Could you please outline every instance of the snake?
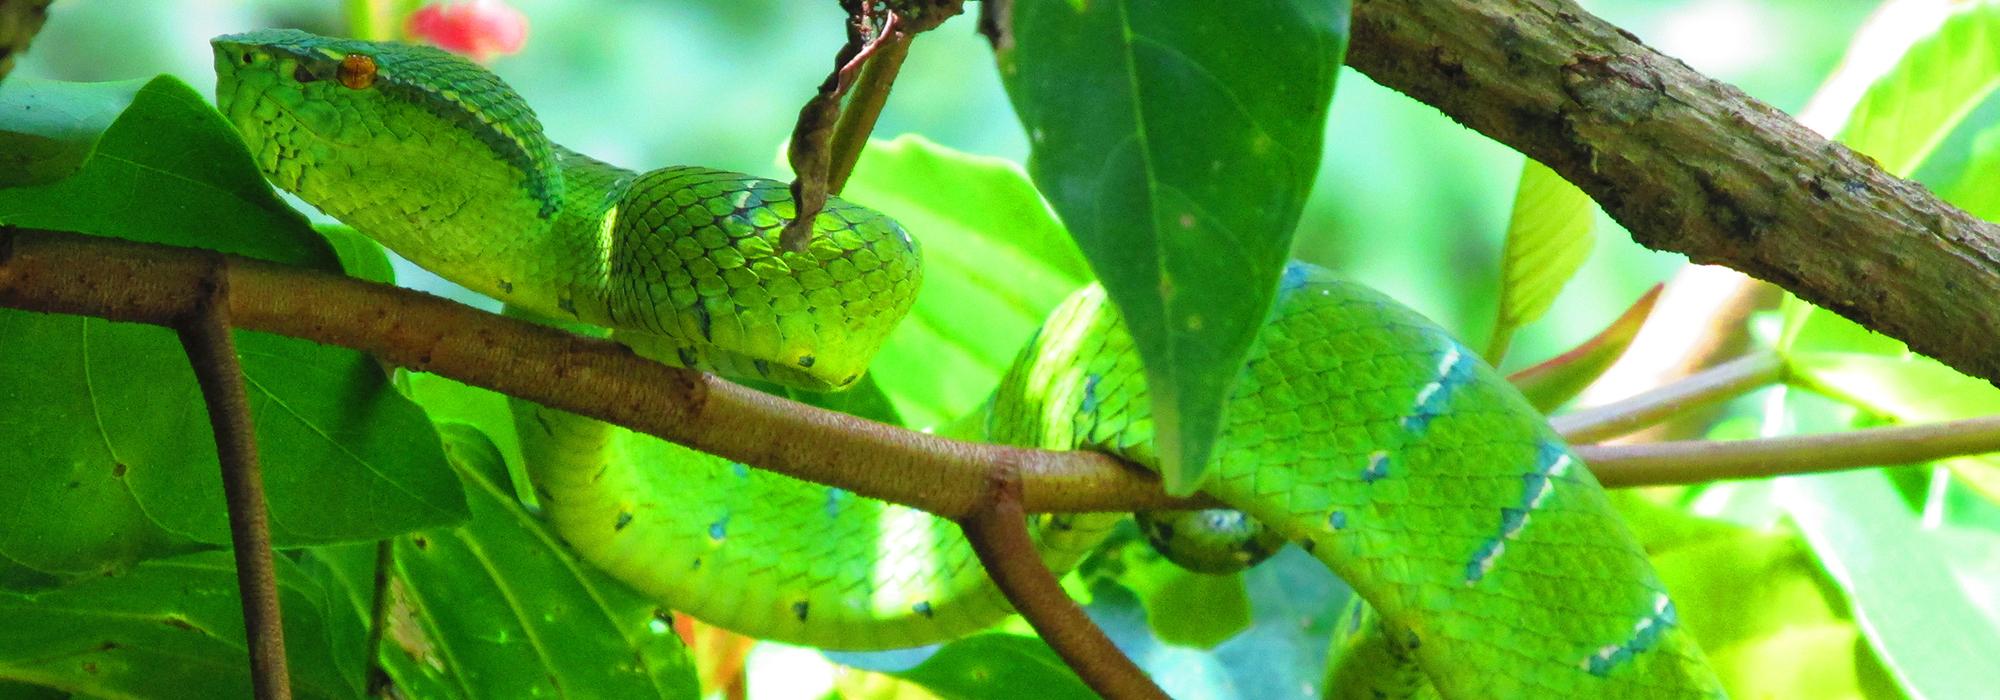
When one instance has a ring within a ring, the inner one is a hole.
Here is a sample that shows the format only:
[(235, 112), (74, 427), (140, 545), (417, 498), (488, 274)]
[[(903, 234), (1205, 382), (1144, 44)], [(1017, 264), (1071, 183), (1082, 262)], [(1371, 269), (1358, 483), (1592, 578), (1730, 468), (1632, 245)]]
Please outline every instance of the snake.
[[(1720, 697), (1724, 692), (1643, 551), (1587, 467), (1507, 381), (1446, 330), (1379, 292), (1307, 263), (1291, 262), (1233, 389), (1202, 492), (1269, 530), (1255, 540), (1297, 545), (1345, 580), (1367, 606), (1344, 620), (1330, 692), (1348, 697)], [(692, 165), (631, 172), (551, 143), (525, 100), (485, 67), (432, 47), (325, 37), (296, 30), (263, 30), (213, 38), (218, 106), (269, 181), (417, 264), (524, 315), (605, 334), (652, 361), (820, 392), (852, 387), (913, 301), (923, 276), (920, 243), (889, 216), (833, 196), (814, 220), (805, 246), (785, 246), (779, 232), (798, 213), (786, 183)], [(525, 463), (549, 525), (584, 561), (680, 612), (751, 636), (829, 649), (895, 649), (942, 642), (989, 628), (1014, 612), (951, 520), (647, 439), (591, 419), (517, 400), (512, 404)], [(1032, 335), (972, 423), (991, 442), (1059, 450), (1097, 450), (1156, 469), (1155, 415), (1142, 362), (1114, 303), (1093, 283), (1064, 300)], [(1057, 573), (1071, 569), (1107, 539), (1125, 513), (1029, 516), (1041, 560)], [(1200, 538), (1176, 532), (1172, 516), (1148, 526), (1155, 539)]]

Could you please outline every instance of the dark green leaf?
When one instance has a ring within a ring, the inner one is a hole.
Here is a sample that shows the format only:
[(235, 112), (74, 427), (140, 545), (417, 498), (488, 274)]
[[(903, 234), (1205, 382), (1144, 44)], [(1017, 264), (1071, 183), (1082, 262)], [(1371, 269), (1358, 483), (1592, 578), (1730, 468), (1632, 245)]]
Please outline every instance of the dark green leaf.
[[(186, 549), (193, 542), (224, 544), (228, 537), (213, 442), (197, 390), (173, 334), (166, 329), (0, 310), (0, 348), (9, 358), (0, 375), (0, 426), (18, 436), (16, 458), (0, 465), (0, 477), (17, 486), (1, 494), (0, 555), (46, 574), (71, 575), (118, 567), (136, 558)], [(360, 353), (254, 332), (237, 333), (263, 463), (274, 539), (281, 546), (373, 538), (464, 518), (463, 497), (423, 413), (391, 390), (378, 363)], [(0, 222), (218, 250), (281, 262), (337, 270), (335, 251), (271, 192), (231, 128), (186, 85), (166, 76), (146, 83), (96, 142), (88, 160), (70, 177), (41, 186), (0, 189)], [(97, 104), (103, 88), (47, 83), (39, 100)]]
[(1186, 494), (1198, 488), (1230, 392), (1250, 346), (1269, 311), (1299, 215), (1318, 168), (1324, 120), (1346, 43), (1348, 5), (1345, 1), (1259, 0), (1231, 3), (1226, 13), (1201, 3), (1045, 0), (1019, 0), (1012, 9), (1014, 47), (999, 56), (1004, 81), (1031, 140), (1030, 172), (1068, 227), (1125, 318), (1146, 365), (1164, 481), (1169, 493)]
[[(235, 568), (228, 552), (204, 552), (141, 563), (123, 575), (90, 579), (62, 589), (31, 595), (0, 593), (0, 678), (39, 684), (93, 697), (250, 697), (250, 681)], [(361, 656), (335, 654), (338, 648), (355, 646), (355, 639), (335, 639), (322, 589), (281, 556), (276, 560), (292, 688), (300, 697), (351, 698), (360, 696)]]
[(395, 576), (390, 585), (389, 626), (382, 655), (400, 687), (448, 690), (450, 696), (475, 698), (553, 696), (694, 698), (698, 693), (695, 672), (665, 610), (573, 557), (540, 522), (521, 509), (505, 482), (505, 464), (490, 440), (472, 428), (456, 424), (444, 427), (451, 458), (466, 486), (473, 519), (459, 528), (398, 537), (394, 545)]
[(870, 144), (841, 196), (880, 210), (896, 219), (923, 242), (925, 277), (916, 305), (875, 358), (872, 376), (913, 428), (937, 427), (977, 409), (1042, 320), (1065, 297), (1090, 281), (1088, 266), (1021, 169), (1011, 162), (954, 151), (907, 134), (891, 141)]

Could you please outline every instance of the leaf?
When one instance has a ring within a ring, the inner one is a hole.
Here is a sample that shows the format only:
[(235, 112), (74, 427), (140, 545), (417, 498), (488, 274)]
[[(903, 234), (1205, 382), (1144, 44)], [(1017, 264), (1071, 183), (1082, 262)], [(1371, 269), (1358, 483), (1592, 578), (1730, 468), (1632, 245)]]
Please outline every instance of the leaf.
[(1537, 160), (1525, 159), (1503, 247), (1501, 294), (1494, 332), (1486, 354), (1487, 362), (1498, 365), (1515, 331), (1546, 313), (1562, 288), (1587, 259), (1593, 244), (1594, 207), (1590, 197)]
[(1847, 614), (1845, 600), (1823, 583), (1822, 573), (1798, 536), (1788, 531), (1763, 532), (1699, 517), (1646, 501), (1631, 490), (1612, 493), (1622, 516), (1632, 525), (1681, 612), (1681, 622), (1695, 636), (1730, 693), (1737, 697), (1894, 698), (1901, 696)]
[[(0, 405), (0, 428), (18, 437), (16, 458), (0, 465), (0, 476), (16, 486), (0, 493), (0, 556), (57, 578), (116, 569), (137, 559), (229, 542), (212, 436), (197, 389), (171, 330), (9, 310), (0, 312), (0, 394), (17, 399)], [(274, 541), (281, 546), (364, 539), (447, 523), (464, 517), (462, 494), (422, 413), (391, 390), (378, 364), (360, 353), (262, 333), (237, 333), (263, 465)], [(41, 186), (0, 189), (0, 222), (217, 250), (288, 263), (335, 270), (335, 252), (264, 183), (232, 129), (185, 84), (162, 76), (137, 89), (128, 108), (105, 128), (88, 160), (70, 177)], [(37, 87), (44, 102), (99, 100), (101, 88), (53, 83)], [(20, 127), (0, 121), (0, 131)]]
[[(123, 575), (90, 579), (69, 587), (38, 594), (0, 593), (0, 619), (8, 622), (0, 631), (0, 679), (31, 683), (94, 697), (149, 697), (168, 691), (179, 697), (250, 697), (251, 686), (235, 567), (228, 552), (205, 552), (141, 563)], [(301, 697), (350, 698), (361, 696), (359, 657), (335, 654), (336, 646), (356, 640), (337, 640), (329, 624), (324, 592), (283, 556), (275, 560), (292, 688)]]
[(1876, 79), (1854, 107), (1836, 140), (1876, 160), (1889, 173), (1905, 177), (1912, 175), (1946, 137), (1970, 112), (2000, 85), (2000, 3), (1988, 2), (1954, 3), (1951, 13), (1934, 33), (1914, 43), (1888, 71)]
[(458, 528), (403, 536), (395, 541), (389, 630), (381, 653), (400, 687), (443, 689), (452, 697), (576, 696), (694, 698), (698, 693), (695, 669), (672, 626), (671, 616), (657, 605), (574, 558), (539, 521), (522, 510), (505, 483), (505, 466), (495, 445), (475, 429), (454, 423), (442, 429), (453, 463), (466, 486), (473, 519)]
[(16, 77), (0, 90), (0, 188), (48, 183), (67, 177), (80, 168), (107, 127), (132, 100), (145, 81), (139, 80), (83, 84), (69, 84)]
[(378, 243), (343, 224), (314, 225), (315, 230), (332, 246), (342, 269), (349, 276), (385, 284), (393, 284), (395, 279), (394, 271), (385, 248)]
[[(2000, 682), (2000, 669), (1989, 662), (2000, 655), (2000, 622), (1995, 611), (1981, 608), (1955, 576), (1952, 561), (1959, 557), (1921, 525), (1920, 518), (1901, 498), (1883, 469), (1803, 477), (1781, 477), (1778, 482), (1781, 500), (1824, 566), (1852, 601), (1855, 616), (1899, 685), (1913, 697), (1947, 698), (1980, 696)], [(1988, 538), (1985, 556), (2000, 552), (2000, 538)]]
[(1091, 281), (1088, 266), (1020, 167), (1010, 161), (953, 151), (913, 135), (869, 144), (841, 196), (879, 210), (900, 222), (923, 242), (926, 273), (917, 302), (876, 357), (871, 375), (913, 428), (938, 427), (979, 407), (1046, 315), (1069, 294)]
[(1657, 284), (1597, 334), (1569, 351), (1538, 364), (1510, 374), (1506, 379), (1524, 394), (1538, 411), (1548, 413), (1572, 399), (1611, 367), (1628, 349), (1649, 316), (1664, 286)]
[(1030, 173), (1069, 229), (1123, 316), (1145, 363), (1165, 487), (1169, 493), (1187, 494), (1199, 487), (1222, 418), (1223, 404), (1270, 309), (1301, 209), (1318, 168), (1325, 117), (1347, 39), (1347, 1), (1248, 0), (1221, 14), (1200, 3), (1152, 3), (1127, 0), (1020, 0), (1012, 8), (1014, 47), (999, 54), (1003, 79), (1031, 143)]

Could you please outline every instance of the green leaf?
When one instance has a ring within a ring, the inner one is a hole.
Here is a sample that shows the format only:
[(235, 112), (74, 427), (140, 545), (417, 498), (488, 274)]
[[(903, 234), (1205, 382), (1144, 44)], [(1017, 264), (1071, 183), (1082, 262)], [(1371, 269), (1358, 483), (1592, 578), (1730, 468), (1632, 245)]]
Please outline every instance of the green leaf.
[(1526, 158), (1519, 181), (1503, 249), (1501, 295), (1493, 336), (1485, 356), (1488, 362), (1498, 365), (1516, 329), (1538, 319), (1550, 308), (1561, 289), (1587, 259), (1593, 244), (1594, 207), (1590, 197), (1540, 162)]
[(999, 54), (1002, 76), (1031, 143), (1030, 173), (1069, 228), (1123, 316), (1146, 366), (1166, 491), (1184, 495), (1198, 488), (1222, 419), (1223, 405), (1271, 306), (1297, 221), (1318, 168), (1325, 117), (1347, 39), (1347, 1), (1259, 0), (1231, 3), (1227, 13), (1200, 3), (1021, 0), (1012, 9), (1014, 47)]
[(1656, 285), (1604, 329), (1580, 345), (1553, 358), (1508, 375), (1507, 380), (1516, 386), (1537, 410), (1548, 414), (1579, 394), (1606, 371), (1621, 357), (1634, 341), (1663, 289), (1663, 285)]
[(1846, 601), (1822, 581), (1824, 576), (1799, 536), (1786, 530), (1762, 531), (1686, 514), (1679, 509), (1653, 503), (1634, 490), (1611, 494), (1621, 514), (1640, 538), (1681, 614), (1681, 622), (1696, 637), (1728, 690), (1737, 697), (1848, 697), (1895, 698), (1902, 697), (1846, 612)]
[(79, 169), (89, 156), (101, 134), (133, 98), (145, 81), (139, 80), (84, 84), (69, 84), (16, 77), (0, 89), (0, 188), (48, 183), (67, 177)]
[[(395, 574), (390, 583), (390, 623), (381, 653), (386, 666), (401, 688), (438, 690), (451, 697), (573, 696), (691, 698), (698, 696), (696, 672), (672, 626), (669, 612), (573, 557), (541, 522), (521, 509), (505, 482), (505, 466), (495, 445), (474, 428), (453, 424), (443, 430), (454, 466), (466, 484), (473, 519), (458, 528), (397, 537), (393, 552)], [(342, 579), (369, 581), (348, 573)]]
[(912, 135), (869, 144), (841, 196), (879, 210), (899, 221), (924, 243), (925, 278), (916, 304), (876, 357), (871, 375), (912, 427), (938, 427), (977, 409), (1050, 310), (1090, 280), (1088, 266), (1020, 167), (1009, 161), (954, 151)]
[[(1955, 553), (1920, 522), (1920, 516), (1903, 500), (1885, 470), (1865, 470), (1846, 473), (1779, 479), (1780, 499), (1823, 564), (1851, 600), (1855, 616), (1899, 685), (1913, 697), (1978, 697), (2000, 683), (2000, 667), (1989, 662), (2000, 657), (2000, 622), (1994, 611), (1975, 600), (1955, 574)], [(1990, 540), (1983, 554), (1990, 556), (1998, 542)]]
[[(18, 437), (16, 457), (0, 465), (0, 476), (16, 487), (0, 491), (0, 556), (57, 578), (116, 569), (136, 559), (229, 542), (213, 442), (197, 388), (173, 333), (160, 328), (0, 310), (0, 395), (26, 398), (0, 404), (0, 426)], [(462, 493), (423, 414), (391, 389), (378, 363), (361, 353), (261, 333), (239, 332), (237, 337), (262, 459), (274, 541), (281, 546), (373, 538), (457, 521), (465, 515)], [(338, 269), (334, 251), (264, 183), (232, 129), (186, 85), (166, 76), (147, 82), (97, 140), (88, 160), (69, 177), (46, 185), (0, 189), (0, 222), (210, 249), (324, 269)], [(37, 99), (97, 103), (102, 87), (46, 83)]]
[(385, 284), (393, 284), (395, 279), (393, 268), (385, 248), (378, 243), (343, 224), (314, 225), (315, 230), (331, 245), (343, 269), (349, 276)]
[(1951, 13), (1934, 33), (1910, 46), (1893, 67), (1875, 80), (1857, 103), (1836, 140), (1876, 160), (1889, 173), (1906, 177), (1914, 173), (1954, 128), (2000, 84), (2000, 3), (1988, 2), (1954, 3)]
[[(250, 697), (249, 669), (235, 568), (228, 552), (205, 552), (141, 563), (123, 575), (90, 579), (65, 588), (38, 594), (0, 593), (0, 679), (37, 684), (91, 697), (156, 697), (166, 692), (178, 697)], [(360, 697), (361, 656), (335, 654), (337, 647), (359, 645), (355, 639), (336, 639), (336, 628), (327, 623), (328, 611), (323, 591), (284, 556), (275, 560), (292, 688), (300, 697), (347, 698)]]

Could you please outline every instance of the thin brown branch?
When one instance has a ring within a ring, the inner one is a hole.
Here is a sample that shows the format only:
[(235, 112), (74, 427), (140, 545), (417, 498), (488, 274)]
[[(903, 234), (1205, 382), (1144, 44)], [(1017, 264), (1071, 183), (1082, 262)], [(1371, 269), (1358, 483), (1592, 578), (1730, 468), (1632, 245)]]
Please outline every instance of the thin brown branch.
[(841, 110), (841, 102), (863, 64), (885, 40), (896, 32), (897, 16), (888, 12), (880, 29), (875, 26), (871, 2), (841, 0), (847, 14), (847, 40), (835, 57), (835, 68), (801, 109), (787, 149), (787, 158), (796, 175), (790, 186), (796, 216), (782, 228), (779, 241), (780, 249), (797, 252), (805, 250), (816, 217), (822, 210), (828, 196), (831, 161), (829, 143)]
[(172, 320), (204, 397), (216, 443), (237, 570), (254, 694), (259, 700), (288, 700), (291, 696), (280, 607), (259, 462), (245, 385), (230, 330), (230, 290), (227, 258), (217, 252), (197, 256), (203, 260), (200, 286), (188, 312)]
[(381, 662), (380, 651), (390, 623), (390, 586), (393, 575), (394, 557), (393, 539), (384, 539), (377, 542), (374, 565), (368, 631), (365, 647), (366, 694), (371, 697), (379, 697), (392, 681)]
[(865, 146), (881, 113), (901, 67), (907, 56), (915, 34), (899, 31), (892, 34), (863, 66), (851, 99), (842, 112), (831, 136), (829, 169), (827, 183), (829, 193), (837, 195), (842, 191)]
[(985, 499), (972, 513), (958, 521), (988, 575), (1045, 642), (1099, 695), (1116, 700), (1169, 697), (1122, 652), (1069, 596), (1043, 562), (1026, 527), (1026, 514), (1022, 507), (1020, 478), (1009, 465), (1001, 462), (992, 467)]
[(2000, 415), (1921, 425), (1875, 428), (1836, 433), (1731, 441), (1679, 441), (1630, 445), (1582, 446), (1575, 449), (1605, 487), (1625, 487), (1698, 483), (1723, 479), (1739, 479), (1836, 471), (1867, 467), (1909, 464), (2000, 451)]
[(1723, 401), (1781, 380), (1784, 369), (1783, 361), (1772, 352), (1764, 351), (1740, 357), (1646, 392), (1615, 402), (1553, 417), (1549, 423), (1567, 440), (1573, 443), (1589, 443), (1611, 438), (1637, 431), (1676, 416)]
[(1685, 253), (1696, 262), (1723, 264), (1779, 285), (1974, 376), (2000, 381), (2000, 344), (1993, 343), (1993, 329), (2000, 328), (2000, 245), (2000, 228), (1943, 203), (1918, 184), (1888, 175), (1866, 158), (1829, 141), (1780, 112), (1643, 45), (1634, 36), (1587, 13), (1568, 0), (1355, 0), (1349, 63), (1377, 81), (1430, 104), (1464, 124), (1548, 165), (1589, 194), (1646, 246)]
[[(979, 500), (989, 465), (1008, 462), (1020, 468), (1025, 509), (1037, 512), (1080, 512), (1213, 507), (1213, 500), (1167, 498), (1153, 475), (1108, 455), (1085, 451), (1059, 452), (958, 441), (877, 423), (757, 392), (710, 375), (644, 360), (620, 345), (484, 312), (424, 293), (260, 261), (231, 257), (228, 272), (230, 317), (237, 326), (361, 350), (393, 365), (424, 371), (605, 421), (743, 463), (955, 518), (966, 516)], [(197, 305), (204, 278), (204, 251), (45, 231), (0, 227), (0, 306), (169, 326)]]

